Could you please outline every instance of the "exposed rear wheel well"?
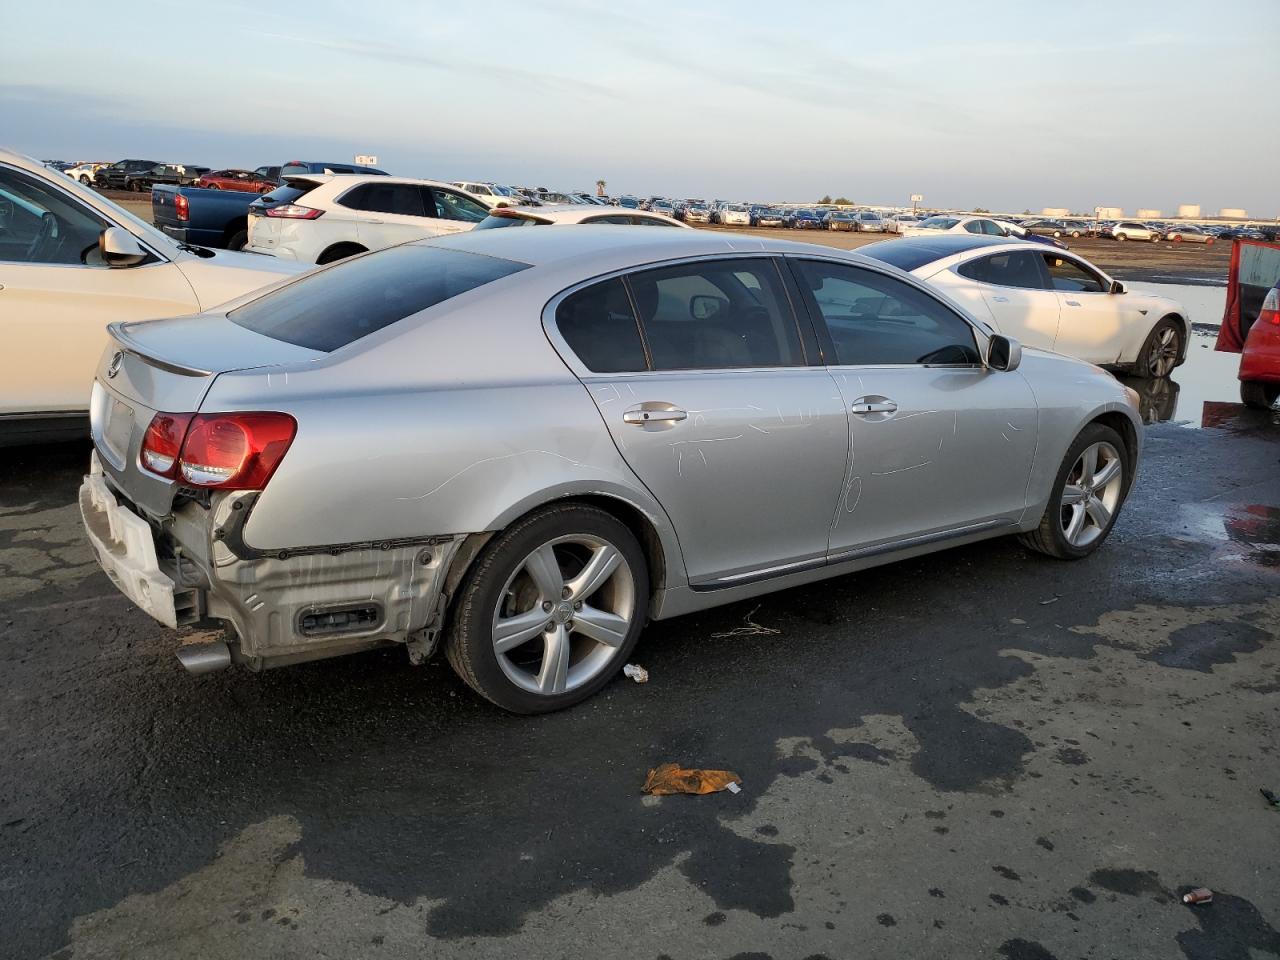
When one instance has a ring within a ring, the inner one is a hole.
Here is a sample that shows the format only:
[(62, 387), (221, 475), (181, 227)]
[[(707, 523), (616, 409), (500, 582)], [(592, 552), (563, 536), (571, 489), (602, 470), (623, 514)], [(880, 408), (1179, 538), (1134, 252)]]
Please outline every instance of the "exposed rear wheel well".
[(350, 242), (341, 242), (328, 248), (320, 254), (316, 261), (318, 265), (331, 263), (361, 253), (367, 252), (367, 249), (359, 244)]

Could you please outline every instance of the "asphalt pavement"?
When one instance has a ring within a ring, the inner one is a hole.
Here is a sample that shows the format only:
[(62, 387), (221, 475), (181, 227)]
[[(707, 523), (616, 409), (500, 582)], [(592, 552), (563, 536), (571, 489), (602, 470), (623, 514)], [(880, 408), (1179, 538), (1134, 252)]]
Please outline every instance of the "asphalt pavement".
[[(1029, 554), (1011, 539), (977, 544), (649, 627), (634, 655), (652, 677), (645, 686), (620, 678), (591, 702), (542, 719), (506, 716), (470, 693), (440, 661), (416, 669), (396, 650), (266, 672), (188, 677), (175, 661), (173, 636), (113, 591), (81, 537), (74, 495), (89, 452), (85, 444), (0, 451), (0, 957), (82, 958), (776, 958), (972, 957), (1011, 960), (1160, 957), (1236, 960), (1280, 955), (1280, 817), (1258, 793), (1280, 784), (1280, 417), (1226, 403), (1182, 413), (1204, 430), (1167, 422), (1150, 426), (1142, 472), (1109, 542), (1090, 560), (1068, 564)], [(735, 771), (743, 792), (656, 799), (640, 795), (647, 769), (667, 760)], [(1191, 908), (1179, 897), (1191, 885), (1212, 888), (1213, 903)]]

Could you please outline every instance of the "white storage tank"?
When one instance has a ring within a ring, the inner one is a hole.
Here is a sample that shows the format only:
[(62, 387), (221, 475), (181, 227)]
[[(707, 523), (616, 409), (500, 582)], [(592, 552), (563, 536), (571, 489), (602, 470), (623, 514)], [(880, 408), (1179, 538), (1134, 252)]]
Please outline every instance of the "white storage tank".
[(1148, 208), (1139, 208), (1136, 213), (1136, 217), (1139, 219), (1159, 219), (1162, 215), (1162, 211), (1158, 209)]
[(1197, 204), (1184, 204), (1179, 206), (1177, 215), (1179, 218), (1192, 219), (1199, 219), (1201, 216), (1201, 207)]
[(1098, 219), (1107, 220), (1117, 220), (1124, 217), (1124, 208), (1099, 206), (1095, 208), (1095, 213)]
[(1218, 216), (1225, 219), (1246, 219), (1247, 215), (1245, 210), (1241, 208), (1222, 208), (1219, 212)]
[(1069, 208), (1042, 208), (1041, 217), (1055, 219), (1068, 216), (1070, 212)]

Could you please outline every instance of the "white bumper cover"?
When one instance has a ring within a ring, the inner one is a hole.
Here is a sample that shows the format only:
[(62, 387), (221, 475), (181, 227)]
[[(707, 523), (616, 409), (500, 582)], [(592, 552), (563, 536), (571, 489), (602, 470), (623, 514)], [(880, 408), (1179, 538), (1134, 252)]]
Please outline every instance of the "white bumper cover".
[(148, 614), (171, 628), (177, 628), (173, 581), (160, 570), (151, 528), (147, 522), (121, 506), (107, 485), (95, 453), (91, 461), (91, 471), (85, 478), (79, 491), (79, 504), (86, 533), (101, 566), (118, 589)]

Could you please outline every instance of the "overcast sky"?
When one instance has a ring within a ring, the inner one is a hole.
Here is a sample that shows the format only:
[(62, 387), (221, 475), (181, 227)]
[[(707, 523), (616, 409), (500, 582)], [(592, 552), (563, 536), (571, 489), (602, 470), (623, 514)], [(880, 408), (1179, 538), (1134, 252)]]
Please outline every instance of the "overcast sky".
[(929, 205), (1005, 209), (1151, 207), (1170, 213), (1180, 203), (1243, 208), (1258, 216), (1280, 213), (1280, 0), (1034, 0), (916, 0), (910, 4), (733, 0), (593, 4), (582, 0), (329, 2), (278, 5), (238, 0), (120, 7), (93, 2), (23, 3), (6, 2), (4, 55), (0, 60), (0, 144), (44, 158), (113, 160), (123, 157), (247, 167), (293, 159), (348, 160), (356, 153), (376, 154), (383, 168), (398, 174), (587, 190), (603, 177), (611, 192), (767, 200), (813, 200), (827, 192), (867, 203), (906, 203), (911, 193), (923, 193)]

